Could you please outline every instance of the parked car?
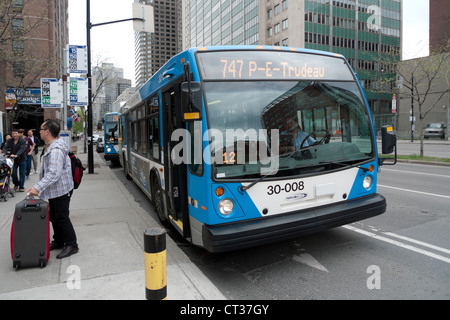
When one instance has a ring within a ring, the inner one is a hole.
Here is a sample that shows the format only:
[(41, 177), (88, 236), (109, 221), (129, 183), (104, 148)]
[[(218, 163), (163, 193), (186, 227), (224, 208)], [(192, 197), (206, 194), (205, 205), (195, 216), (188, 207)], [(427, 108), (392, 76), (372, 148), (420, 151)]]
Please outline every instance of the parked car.
[(96, 150), (98, 153), (104, 152), (104, 142), (102, 137), (99, 137), (97, 141), (97, 145)]
[[(93, 134), (92, 139), (93, 137), (93, 143), (96, 144), (100, 136), (97, 134)], [(92, 138), (88, 137), (88, 141), (92, 140), (90, 139)]]
[(446, 128), (443, 123), (430, 123), (426, 125), (424, 132), (424, 138), (428, 139), (429, 138), (434, 137), (438, 137), (442, 139), (445, 139), (445, 130)]

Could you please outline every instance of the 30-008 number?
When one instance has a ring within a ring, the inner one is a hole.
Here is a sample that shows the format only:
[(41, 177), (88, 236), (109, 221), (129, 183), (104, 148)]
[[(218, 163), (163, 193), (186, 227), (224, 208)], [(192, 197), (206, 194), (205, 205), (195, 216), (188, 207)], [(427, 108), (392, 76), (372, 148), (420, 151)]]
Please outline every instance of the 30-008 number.
[(300, 182), (286, 183), (283, 188), (283, 186), (278, 185), (278, 184), (273, 186), (273, 185), (268, 186), (267, 191), (267, 195), (280, 194), (282, 191), (287, 192), (294, 192), (304, 190), (304, 182), (302, 181), (298, 181)]

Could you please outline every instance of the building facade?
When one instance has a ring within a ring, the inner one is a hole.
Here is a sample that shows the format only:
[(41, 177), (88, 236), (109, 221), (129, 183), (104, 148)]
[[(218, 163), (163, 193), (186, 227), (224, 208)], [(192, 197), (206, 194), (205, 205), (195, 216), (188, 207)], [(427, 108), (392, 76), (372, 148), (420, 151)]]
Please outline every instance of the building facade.
[(402, 0), (226, 0), (215, 0), (209, 1), (183, 0), (183, 48), (202, 46), (229, 45), (263, 45), (286, 46), (314, 49), (343, 54), (357, 73), (365, 90), (374, 119), (377, 131), (383, 124), (392, 124), (393, 116), (391, 111), (392, 89), (395, 85), (395, 64), (400, 61)]
[(0, 89), (0, 110), (7, 113), (9, 131), (12, 127), (28, 129), (38, 129), (44, 118), (61, 119), (59, 110), (42, 110), (40, 99), (40, 78), (59, 78), (63, 75), (62, 59), (65, 47), (68, 43), (68, 0), (48, 0), (42, 1), (20, 0), (8, 0), (0, 2)]
[(450, 39), (450, 19), (449, 0), (430, 0), (430, 12), (429, 16), (430, 26), (429, 34), (430, 46), (430, 53), (432, 53), (438, 49), (442, 46), (446, 44), (446, 40)]
[(123, 68), (116, 68), (113, 63), (102, 63), (101, 65), (94, 68), (93, 73), (93, 80), (92, 84), (94, 93), (93, 114), (95, 123), (102, 119), (104, 114), (107, 112), (118, 111), (113, 109), (113, 105), (117, 98), (124, 93), (127, 89), (131, 88), (132, 82), (130, 79), (125, 79)]
[(138, 87), (142, 85), (173, 56), (182, 50), (182, 38), (181, 34), (182, 30), (181, 26), (182, 22), (182, 5), (180, 0), (134, 0), (137, 2), (153, 6), (154, 14), (154, 20), (155, 28), (154, 33), (139, 32), (135, 32), (135, 70), (136, 86)]

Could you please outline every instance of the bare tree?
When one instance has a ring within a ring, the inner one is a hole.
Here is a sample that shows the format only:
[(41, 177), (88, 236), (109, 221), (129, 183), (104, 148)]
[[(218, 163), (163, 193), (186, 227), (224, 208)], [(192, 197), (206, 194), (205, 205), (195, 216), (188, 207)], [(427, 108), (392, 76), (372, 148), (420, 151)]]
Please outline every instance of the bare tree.
[[(93, 79), (92, 84), (93, 82), (92, 95), (92, 107), (101, 94), (105, 86), (114, 82), (118, 78), (114, 71), (114, 68), (111, 68), (109, 64), (101, 57), (97, 56), (94, 65), (92, 75), (93, 73)], [(87, 110), (84, 108), (82, 108), (83, 118), (86, 119), (88, 118), (86, 114)], [(88, 146), (86, 145), (87, 139), (85, 139), (84, 150), (85, 154)], [(84, 127), (84, 134), (87, 138), (87, 126)], [(92, 118), (87, 120), (92, 121)]]
[(420, 156), (423, 156), (423, 148), (424, 130), (423, 126), (425, 118), (435, 107), (442, 104), (444, 96), (450, 92), (450, 39), (446, 44), (431, 53), (429, 57), (408, 60), (401, 63), (397, 71), (398, 76), (402, 77), (403, 81), (403, 86), (406, 90), (401, 91), (401, 97), (411, 100), (417, 108), (417, 113), (419, 117), (418, 121), (418, 125), (420, 129)]

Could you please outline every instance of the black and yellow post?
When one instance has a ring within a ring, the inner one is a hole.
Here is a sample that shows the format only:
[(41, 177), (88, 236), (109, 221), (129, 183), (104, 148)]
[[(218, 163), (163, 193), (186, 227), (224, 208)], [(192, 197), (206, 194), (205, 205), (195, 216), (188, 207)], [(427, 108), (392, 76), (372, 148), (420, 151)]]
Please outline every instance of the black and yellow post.
[(149, 228), (144, 233), (145, 268), (146, 296), (146, 300), (167, 300), (167, 282), (166, 259), (166, 233), (164, 229), (158, 228)]

